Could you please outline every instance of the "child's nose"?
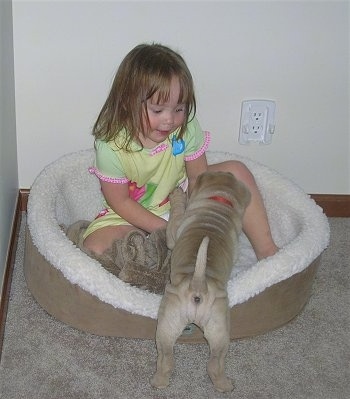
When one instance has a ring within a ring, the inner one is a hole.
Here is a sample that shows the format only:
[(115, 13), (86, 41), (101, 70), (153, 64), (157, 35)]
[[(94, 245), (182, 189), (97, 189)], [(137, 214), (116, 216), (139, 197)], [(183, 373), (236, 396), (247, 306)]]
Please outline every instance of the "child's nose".
[(165, 113), (165, 117), (164, 122), (168, 124), (172, 124), (174, 121), (174, 113), (170, 111), (169, 111)]

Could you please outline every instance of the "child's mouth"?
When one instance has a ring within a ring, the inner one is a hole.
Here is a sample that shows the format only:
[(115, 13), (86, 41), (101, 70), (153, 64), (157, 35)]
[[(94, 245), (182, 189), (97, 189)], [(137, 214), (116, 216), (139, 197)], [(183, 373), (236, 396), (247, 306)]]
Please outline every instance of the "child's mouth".
[(158, 130), (158, 133), (163, 136), (165, 136), (169, 135), (171, 131), (169, 130)]

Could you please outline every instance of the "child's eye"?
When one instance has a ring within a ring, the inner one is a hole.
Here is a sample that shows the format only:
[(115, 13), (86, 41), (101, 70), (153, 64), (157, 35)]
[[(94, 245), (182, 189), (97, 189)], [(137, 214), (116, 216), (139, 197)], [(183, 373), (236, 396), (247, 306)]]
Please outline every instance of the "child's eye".
[(156, 114), (158, 114), (162, 112), (162, 110), (160, 109), (155, 108), (151, 108), (151, 111)]
[(176, 112), (184, 112), (185, 111), (185, 107), (180, 107), (176, 109)]

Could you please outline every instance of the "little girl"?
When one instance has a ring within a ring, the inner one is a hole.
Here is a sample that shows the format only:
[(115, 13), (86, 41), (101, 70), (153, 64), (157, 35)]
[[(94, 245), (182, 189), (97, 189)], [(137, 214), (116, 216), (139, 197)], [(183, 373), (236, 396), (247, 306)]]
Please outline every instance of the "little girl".
[(137, 46), (128, 53), (120, 65), (113, 82), (110, 92), (93, 128), (95, 139), (96, 158), (94, 167), (89, 170), (99, 178), (103, 195), (105, 199), (105, 207), (89, 226), (84, 235), (84, 246), (97, 254), (101, 254), (110, 247), (114, 240), (122, 238), (131, 230), (139, 229), (148, 233), (166, 227), (166, 220), (170, 206), (168, 196), (179, 185), (190, 194), (198, 175), (207, 170), (231, 172), (251, 190), (251, 202), (246, 211), (243, 221), (243, 229), (254, 249), (258, 259), (273, 255), (277, 250), (271, 234), (264, 205), (253, 176), (245, 165), (234, 160), (208, 166), (205, 152), (208, 147), (210, 139), (209, 133), (203, 132), (195, 116), (196, 104), (192, 76), (184, 60), (180, 55), (169, 48), (158, 44), (142, 44)]

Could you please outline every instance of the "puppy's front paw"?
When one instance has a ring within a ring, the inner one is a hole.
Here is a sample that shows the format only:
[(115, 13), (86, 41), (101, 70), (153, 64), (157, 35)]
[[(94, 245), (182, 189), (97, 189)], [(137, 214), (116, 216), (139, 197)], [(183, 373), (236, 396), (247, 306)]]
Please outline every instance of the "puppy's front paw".
[(185, 203), (187, 198), (187, 194), (179, 187), (177, 187), (170, 193), (169, 198), (172, 205), (180, 203)]

